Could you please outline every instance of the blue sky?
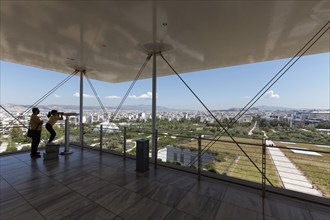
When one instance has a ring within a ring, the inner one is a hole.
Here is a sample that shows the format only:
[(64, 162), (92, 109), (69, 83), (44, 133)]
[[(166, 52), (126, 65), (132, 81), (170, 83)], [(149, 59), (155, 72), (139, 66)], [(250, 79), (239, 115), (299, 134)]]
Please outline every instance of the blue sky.
[[(244, 107), (271, 78), (287, 63), (289, 59), (279, 60), (208, 70), (182, 74), (182, 77), (201, 99), (209, 109), (225, 109), (233, 107)], [(303, 56), (254, 106), (264, 105), (294, 108), (330, 109), (330, 69), (330, 52), (315, 55)], [(1, 104), (13, 103), (31, 105), (69, 75), (50, 71), (1, 61)], [(178, 109), (204, 110), (204, 109), (176, 75), (163, 77), (159, 77), (157, 83), (157, 105)], [(118, 83), (110, 83), (92, 80), (91, 81), (102, 102), (106, 106), (117, 107), (132, 82)], [(79, 91), (79, 77), (75, 76), (40, 104), (80, 104), (77, 95)], [(124, 105), (151, 105), (151, 79), (137, 81)], [(84, 85), (84, 105), (93, 106), (99, 105), (86, 79)]]

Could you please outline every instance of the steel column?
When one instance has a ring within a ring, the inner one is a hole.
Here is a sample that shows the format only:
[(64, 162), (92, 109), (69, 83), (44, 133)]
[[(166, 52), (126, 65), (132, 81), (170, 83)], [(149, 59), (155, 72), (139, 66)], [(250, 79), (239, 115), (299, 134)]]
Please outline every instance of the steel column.
[(79, 119), (80, 133), (79, 132), (80, 143), (81, 149), (83, 149), (83, 142), (84, 144), (83, 135), (83, 79), (84, 71), (81, 71), (80, 74), (80, 112), (79, 110), (80, 117), (79, 115), (80, 121)]
[(152, 81), (152, 157), (155, 158), (156, 145), (155, 147), (156, 142), (155, 137), (156, 139), (156, 85), (157, 81), (156, 76), (157, 78), (156, 63), (156, 54), (153, 54), (153, 64)]

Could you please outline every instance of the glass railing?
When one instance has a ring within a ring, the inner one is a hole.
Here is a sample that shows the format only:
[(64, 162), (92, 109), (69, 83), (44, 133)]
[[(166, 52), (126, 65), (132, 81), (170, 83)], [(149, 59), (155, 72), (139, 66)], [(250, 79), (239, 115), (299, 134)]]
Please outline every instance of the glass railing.
[[(201, 171), (248, 181), (296, 191), (317, 196), (330, 198), (330, 146), (325, 145), (274, 141), (267, 139), (257, 139), (234, 137), (235, 142), (229, 137), (225, 136), (215, 139), (213, 134), (200, 134), (189, 131), (157, 130), (157, 160), (151, 159), (152, 145), (152, 134), (150, 130), (145, 129), (127, 128), (108, 125), (99, 125), (83, 124), (84, 146), (96, 150), (111, 152), (130, 157), (136, 157), (136, 140), (141, 139), (149, 140), (149, 151), (150, 161), (179, 168), (183, 167), (188, 168), (197, 173)], [(14, 126), (10, 132), (1, 134), (1, 154), (26, 150), (30, 150), (30, 139), (26, 137), (24, 132), (14, 132), (22, 128)], [(80, 146), (79, 126), (70, 124), (69, 129), (69, 143)], [(59, 144), (64, 144), (64, 128), (56, 128), (58, 134), (56, 140)], [(43, 128), (41, 147), (45, 145), (49, 135), (47, 131)]]
[[(265, 151), (263, 154), (263, 139), (258, 139), (240, 138), (234, 137), (235, 142), (229, 137), (224, 136), (214, 142), (214, 136), (208, 134), (204, 135), (191, 132), (179, 131), (171, 131), (159, 130), (157, 133), (157, 161), (163, 164), (171, 164), (171, 166), (183, 167), (187, 167), (191, 169), (199, 169), (217, 174), (258, 183), (269, 185), (318, 196), (326, 197), (330, 197), (329, 189), (330, 175), (330, 147), (325, 145), (305, 144), (301, 143), (297, 144), (293, 143), (264, 140)], [(149, 149), (150, 161), (156, 161), (150, 157), (152, 152), (151, 145), (152, 133), (148, 130), (123, 128), (117, 129), (103, 129), (101, 135), (99, 130), (94, 127), (90, 127), (85, 129), (84, 144), (88, 146), (99, 150), (102, 143), (102, 151), (112, 151), (123, 155), (136, 156), (136, 140), (141, 139), (149, 140)], [(126, 149), (124, 144), (126, 141)]]

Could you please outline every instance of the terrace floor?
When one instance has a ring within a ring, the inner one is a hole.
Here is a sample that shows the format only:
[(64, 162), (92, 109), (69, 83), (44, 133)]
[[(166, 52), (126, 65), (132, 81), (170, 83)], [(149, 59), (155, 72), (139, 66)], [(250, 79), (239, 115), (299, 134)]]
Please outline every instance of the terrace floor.
[(0, 202), (0, 219), (34, 219), (117, 219), (167, 219), (171, 220), (182, 219), (255, 219), (259, 220), (284, 219), (330, 219), (330, 207), (318, 205), (270, 193), (263, 199), (259, 190), (220, 181), (204, 177), (199, 182), (196, 175), (160, 166), (155, 170), (150, 164), (150, 171), (143, 173), (135, 172), (136, 160), (130, 159), (124, 161), (122, 157), (106, 153), (101, 153), (87, 149), (82, 150), (71, 147), (73, 154), (65, 156), (60, 156), (59, 160), (43, 160), (43, 158), (34, 159), (30, 158), (29, 153), (19, 153), (0, 157), (1, 172), (0, 179), (1, 187)]

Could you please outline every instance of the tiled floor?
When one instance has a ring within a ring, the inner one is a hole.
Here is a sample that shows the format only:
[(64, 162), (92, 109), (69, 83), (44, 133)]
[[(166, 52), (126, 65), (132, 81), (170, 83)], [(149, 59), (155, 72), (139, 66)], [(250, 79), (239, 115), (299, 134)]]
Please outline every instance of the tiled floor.
[(0, 219), (34, 219), (118, 219), (165, 219), (169, 220), (184, 219), (255, 219), (259, 220), (276, 219), (330, 219), (330, 208), (268, 193), (263, 201), (260, 191), (203, 177), (200, 182), (195, 175), (159, 166), (156, 171), (151, 165), (149, 172), (141, 173), (135, 173), (135, 160), (128, 159), (124, 161), (121, 157), (105, 153), (101, 155), (95, 151), (72, 148), (73, 154), (65, 156), (60, 156), (59, 160), (53, 160), (45, 161), (41, 158), (31, 159), (28, 153), (23, 153), (0, 157), (1, 172)]

